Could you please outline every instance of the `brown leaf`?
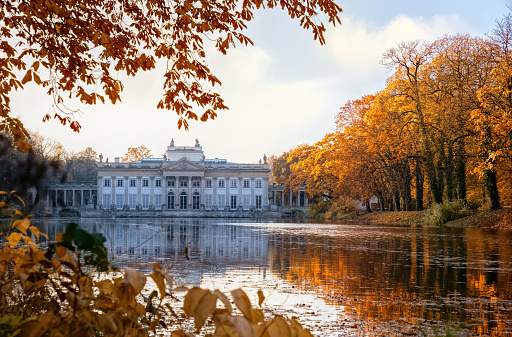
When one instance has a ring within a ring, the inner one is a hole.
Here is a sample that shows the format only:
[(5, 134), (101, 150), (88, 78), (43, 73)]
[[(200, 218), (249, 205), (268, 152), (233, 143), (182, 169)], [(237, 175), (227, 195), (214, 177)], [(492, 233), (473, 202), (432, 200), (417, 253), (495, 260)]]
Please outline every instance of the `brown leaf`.
[(238, 308), (245, 316), (246, 318), (252, 322), (252, 307), (249, 299), (245, 292), (241, 289), (236, 289), (232, 291), (231, 291), (235, 304)]
[(204, 289), (197, 287), (193, 287), (193, 288), (189, 290), (185, 296), (184, 300), (183, 309), (185, 313), (188, 317), (192, 317), (195, 312), (197, 306), (203, 297), (208, 293), (209, 293), (209, 290)]
[(140, 292), (144, 287), (146, 283), (147, 279), (145, 275), (142, 272), (136, 271), (132, 269), (126, 269), (125, 272), (123, 281), (130, 285), (131, 285), (135, 292), (135, 294), (139, 294)]

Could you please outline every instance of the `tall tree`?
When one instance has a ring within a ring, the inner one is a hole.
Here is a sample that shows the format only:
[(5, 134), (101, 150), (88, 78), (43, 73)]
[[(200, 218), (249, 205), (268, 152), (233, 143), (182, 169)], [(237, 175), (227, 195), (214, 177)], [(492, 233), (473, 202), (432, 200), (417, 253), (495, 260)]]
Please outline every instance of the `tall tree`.
[[(211, 91), (212, 87), (222, 82), (211, 72), (205, 61), (204, 39), (216, 41), (216, 49), (223, 54), (237, 43), (246, 45), (253, 43), (243, 32), (257, 9), (280, 7), (292, 18), (297, 19), (301, 27), (312, 30), (314, 38), (324, 45), (325, 25), (318, 19), (325, 15), (331, 24), (340, 23), (339, 15), (342, 10), (333, 0), (305, 1), (299, 0), (266, 1), (254, 0), (237, 1), (199, 0), (170, 1), (166, 0), (129, 0), (120, 2), (113, 0), (80, 0), (76, 1), (46, 0), (42, 1), (0, 1), (0, 76), (2, 83), (0, 98), (0, 131), (11, 133), (20, 150), (25, 151), (31, 147), (24, 141), (28, 134), (20, 120), (11, 114), (10, 93), (31, 82), (43, 87), (54, 99), (54, 113), (45, 115), (44, 120), (54, 118), (78, 132), (82, 126), (74, 118), (73, 111), (66, 107), (66, 99), (74, 98), (85, 104), (95, 104), (109, 99), (113, 103), (120, 101), (123, 85), (118, 78), (119, 71), (132, 75), (155, 68), (158, 59), (163, 59), (167, 66), (164, 76), (164, 94), (156, 107), (175, 111), (179, 115), (178, 126), (187, 129), (189, 119), (205, 121), (216, 117), (218, 110), (228, 109), (219, 94)], [(200, 115), (193, 111), (193, 104), (204, 110)]]
[(136, 147), (129, 147), (125, 155), (122, 159), (122, 161), (127, 162), (132, 162), (141, 160), (143, 158), (152, 158), (151, 151), (148, 149), (143, 145), (142, 146)]

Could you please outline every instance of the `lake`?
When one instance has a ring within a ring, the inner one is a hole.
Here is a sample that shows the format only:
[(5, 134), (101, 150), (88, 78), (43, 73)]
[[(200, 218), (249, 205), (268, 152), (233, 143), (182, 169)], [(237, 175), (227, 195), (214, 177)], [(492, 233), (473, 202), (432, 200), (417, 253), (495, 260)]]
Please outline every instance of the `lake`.
[[(122, 267), (127, 266), (149, 272), (152, 262), (158, 262), (173, 274), (177, 285), (199, 286), (226, 291), (242, 287), (256, 304), (256, 291), (261, 288), (267, 298), (264, 304), (267, 312), (295, 316), (317, 336), (418, 336), (442, 334), (448, 327), (462, 336), (512, 336), (512, 231), (492, 229), (382, 226), (371, 225), (277, 222), (231, 219), (102, 219), (81, 218), (75, 219), (85, 230), (104, 233), (115, 265)], [(56, 232), (63, 231), (69, 219), (36, 219), (35, 223), (53, 238)]]

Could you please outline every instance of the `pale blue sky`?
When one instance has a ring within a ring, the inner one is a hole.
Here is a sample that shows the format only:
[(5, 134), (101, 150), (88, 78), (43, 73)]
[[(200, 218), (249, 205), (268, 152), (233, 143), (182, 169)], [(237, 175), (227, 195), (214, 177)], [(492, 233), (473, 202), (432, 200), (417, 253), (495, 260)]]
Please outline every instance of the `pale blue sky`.
[(238, 162), (257, 162), (264, 155), (278, 155), (304, 143), (312, 144), (334, 129), (334, 115), (346, 102), (383, 89), (385, 80), (390, 74), (379, 63), (382, 53), (402, 41), (419, 40), (432, 41), (445, 34), (468, 33), (475, 35), (483, 35), (494, 27), (495, 21), (507, 13), (512, 0), (463, 1), (459, 0), (429, 1), (401, 0), (349, 0), (338, 2), (344, 11), (341, 17), (342, 25), (335, 28), (328, 26), (327, 45), (321, 46), (313, 38), (311, 32), (301, 30), (297, 22), (288, 18), (280, 10), (258, 11), (246, 32), (254, 41), (255, 47), (236, 47), (225, 56), (214, 52), (209, 55), (208, 62), (223, 84), (218, 90), (231, 110), (221, 113), (215, 121), (191, 123), (190, 131), (176, 130), (176, 113), (155, 109), (162, 92), (162, 69), (125, 80), (125, 90), (122, 96), (123, 102), (114, 106), (108, 104), (91, 107), (73, 106), (81, 108), (82, 114), (78, 118), (84, 129), (77, 134), (53, 121), (42, 123), (41, 119), (51, 105), (51, 101), (42, 90), (31, 86), (16, 95), (13, 104), (14, 115), (18, 115), (29, 129), (60, 140), (68, 150), (78, 152), (89, 146), (111, 160), (115, 157), (124, 155), (128, 147), (146, 145), (155, 157), (161, 157), (172, 137), (177, 145), (193, 145), (195, 137), (199, 139), (207, 158), (223, 158)]

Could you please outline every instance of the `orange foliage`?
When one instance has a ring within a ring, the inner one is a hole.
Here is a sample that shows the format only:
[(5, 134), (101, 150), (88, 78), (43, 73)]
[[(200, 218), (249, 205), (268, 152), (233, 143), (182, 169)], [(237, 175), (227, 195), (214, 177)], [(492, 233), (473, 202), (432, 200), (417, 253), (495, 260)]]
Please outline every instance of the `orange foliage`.
[[(318, 20), (319, 15), (325, 15), (332, 24), (340, 23), (341, 8), (332, 0), (309, 1), (291, 0), (206, 1), (190, 0), (173, 2), (156, 0), (126, 1), (81, 0), (77, 1), (47, 0), (22, 2), (1, 2), (0, 7), (0, 32), (2, 39), (0, 43), (0, 75), (2, 82), (0, 89), (0, 131), (11, 132), (21, 151), (30, 150), (30, 145), (24, 141), (29, 136), (20, 120), (11, 116), (9, 93), (22, 88), (30, 82), (43, 87), (54, 99), (54, 113), (44, 115), (44, 121), (54, 118), (78, 133), (82, 126), (74, 118), (73, 111), (66, 107), (64, 99), (76, 99), (85, 104), (104, 103), (107, 99), (114, 104), (121, 100), (123, 85), (118, 79), (118, 72), (133, 76), (139, 72), (154, 69), (158, 58), (167, 62), (164, 78), (164, 94), (156, 107), (175, 111), (179, 116), (178, 127), (188, 128), (188, 119), (205, 121), (216, 118), (218, 110), (228, 109), (220, 95), (209, 89), (222, 82), (211, 72), (205, 61), (206, 54), (203, 45), (203, 38), (216, 41), (216, 49), (223, 54), (237, 43), (245, 45), (253, 43), (243, 32), (257, 9), (281, 7), (292, 18), (297, 18), (301, 27), (312, 30), (314, 38), (324, 45), (325, 25)], [(205, 110), (199, 115), (193, 111), (192, 103)]]

